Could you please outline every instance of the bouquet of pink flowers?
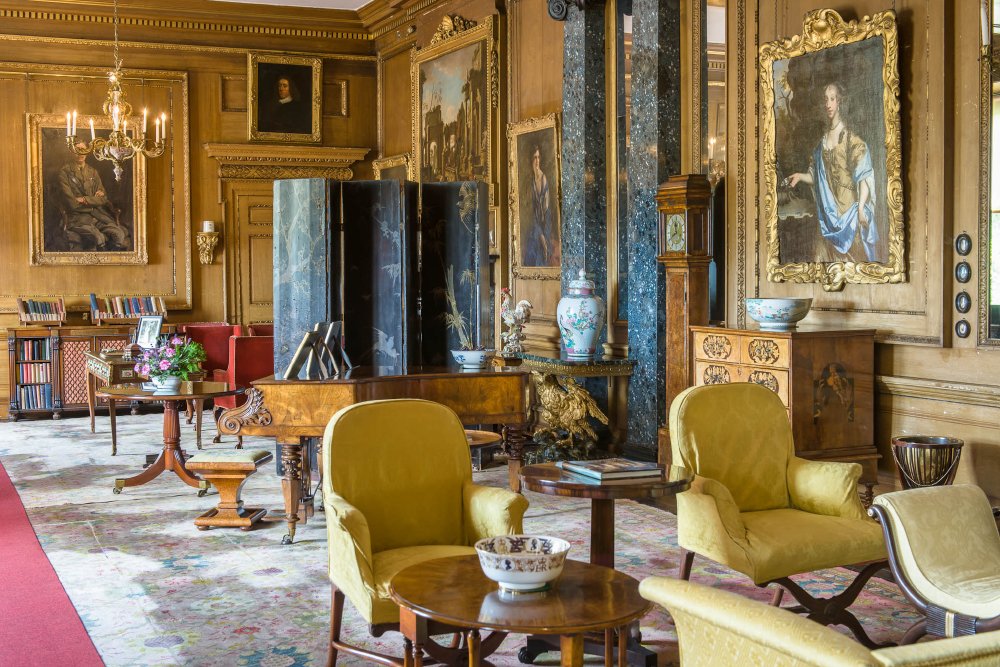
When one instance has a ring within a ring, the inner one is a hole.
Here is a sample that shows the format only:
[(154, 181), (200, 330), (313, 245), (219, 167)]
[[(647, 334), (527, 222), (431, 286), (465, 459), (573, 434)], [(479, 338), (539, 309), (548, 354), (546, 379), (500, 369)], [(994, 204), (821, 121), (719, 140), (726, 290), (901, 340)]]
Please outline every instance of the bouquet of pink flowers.
[(206, 359), (205, 350), (200, 343), (186, 340), (178, 336), (174, 336), (165, 339), (160, 346), (144, 351), (135, 365), (134, 370), (141, 375), (152, 378), (162, 378), (168, 376), (179, 376), (183, 381), (187, 381), (189, 373), (195, 373), (201, 370), (200, 364)]

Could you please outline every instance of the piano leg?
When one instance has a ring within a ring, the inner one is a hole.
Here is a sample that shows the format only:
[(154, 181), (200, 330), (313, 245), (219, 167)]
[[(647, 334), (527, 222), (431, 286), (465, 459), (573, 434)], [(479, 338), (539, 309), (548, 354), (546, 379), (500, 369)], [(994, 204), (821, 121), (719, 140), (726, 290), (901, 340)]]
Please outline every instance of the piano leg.
[(285, 510), (285, 515), (288, 526), (288, 532), (282, 540), (282, 544), (292, 544), (295, 536), (301, 494), (302, 474), (302, 455), (303, 443), (300, 438), (295, 437), (285, 441), (278, 440), (281, 448), (281, 458), (284, 471), (282, 482)]

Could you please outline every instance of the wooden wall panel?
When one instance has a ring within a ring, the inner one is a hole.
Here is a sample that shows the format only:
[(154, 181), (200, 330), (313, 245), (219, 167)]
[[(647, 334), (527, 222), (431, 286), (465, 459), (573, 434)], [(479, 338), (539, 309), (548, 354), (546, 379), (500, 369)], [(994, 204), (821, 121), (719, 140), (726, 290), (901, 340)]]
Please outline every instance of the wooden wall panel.
[(410, 49), (405, 49), (385, 59), (382, 63), (382, 106), (381, 110), (382, 120), (382, 156), (392, 156), (411, 152), (412, 135), (411, 124), (410, 54)]

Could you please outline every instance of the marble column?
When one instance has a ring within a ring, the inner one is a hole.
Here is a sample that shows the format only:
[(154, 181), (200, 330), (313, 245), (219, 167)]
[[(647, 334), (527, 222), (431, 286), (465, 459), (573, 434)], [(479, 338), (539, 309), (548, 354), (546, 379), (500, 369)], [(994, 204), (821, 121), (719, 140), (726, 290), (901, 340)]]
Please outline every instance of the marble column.
[(628, 390), (628, 453), (654, 459), (657, 452), (657, 430), (665, 413), (664, 274), (657, 260), (657, 208), (655, 198), (657, 188), (669, 175), (680, 173), (681, 139), (681, 73), (680, 69), (681, 35), (680, 0), (633, 0), (632, 89), (630, 144), (628, 155), (628, 245), (629, 259), (627, 312), (629, 353), (637, 362)]
[[(606, 133), (605, 16), (604, 2), (589, 0), (582, 10), (573, 5), (565, 7), (563, 104), (562, 109), (562, 167), (561, 288), (564, 295), (569, 281), (577, 279), (579, 269), (585, 269), (595, 284), (595, 293), (607, 301)], [(607, 380), (590, 378), (584, 385), (603, 409), (607, 411)], [(599, 343), (606, 341), (606, 328)]]

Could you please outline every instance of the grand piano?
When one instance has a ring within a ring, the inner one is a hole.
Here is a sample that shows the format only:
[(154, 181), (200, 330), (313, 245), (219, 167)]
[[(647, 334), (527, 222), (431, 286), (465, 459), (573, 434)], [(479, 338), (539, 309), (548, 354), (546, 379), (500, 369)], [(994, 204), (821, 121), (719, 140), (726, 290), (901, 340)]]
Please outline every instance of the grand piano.
[(504, 368), (470, 371), (441, 367), (412, 368), (403, 373), (395, 370), (380, 370), (376, 367), (357, 367), (339, 377), (320, 380), (279, 380), (272, 376), (254, 381), (243, 405), (224, 411), (218, 421), (220, 433), (235, 435), (274, 437), (279, 445), (283, 471), (282, 484), (288, 532), (282, 542), (287, 545), (293, 543), (297, 522), (306, 522), (313, 511), (313, 491), (308, 454), (314, 438), (321, 438), (330, 419), (341, 408), (363, 401), (402, 398), (420, 398), (444, 404), (454, 410), (465, 425), (490, 424), (502, 425), (503, 447), (509, 456), (509, 484), (516, 491), (520, 489), (518, 474), (521, 466), (521, 454), (526, 440), (528, 374), (515, 368)]

